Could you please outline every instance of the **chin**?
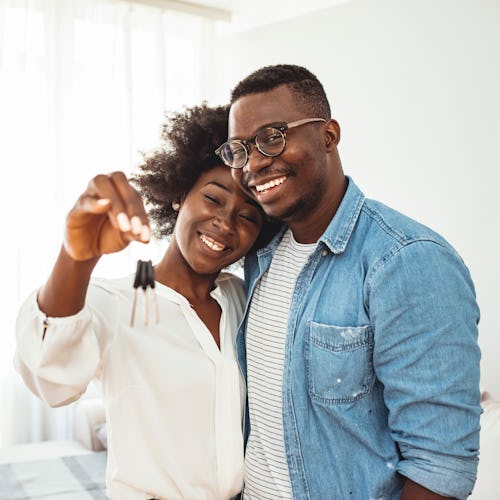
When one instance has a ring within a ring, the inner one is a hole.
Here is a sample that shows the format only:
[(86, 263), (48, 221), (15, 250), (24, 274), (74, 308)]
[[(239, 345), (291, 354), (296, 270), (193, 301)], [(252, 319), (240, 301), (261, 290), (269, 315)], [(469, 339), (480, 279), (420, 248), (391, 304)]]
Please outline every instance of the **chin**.
[(198, 274), (199, 275), (206, 275), (206, 276), (219, 274), (220, 272), (225, 266), (221, 267), (214, 268), (203, 266), (195, 266), (197, 267), (193, 267), (194, 272)]
[(297, 219), (300, 212), (300, 207), (296, 205), (288, 206), (267, 206), (267, 207), (263, 205), (262, 207), (267, 216), (274, 221), (287, 223), (292, 220)]

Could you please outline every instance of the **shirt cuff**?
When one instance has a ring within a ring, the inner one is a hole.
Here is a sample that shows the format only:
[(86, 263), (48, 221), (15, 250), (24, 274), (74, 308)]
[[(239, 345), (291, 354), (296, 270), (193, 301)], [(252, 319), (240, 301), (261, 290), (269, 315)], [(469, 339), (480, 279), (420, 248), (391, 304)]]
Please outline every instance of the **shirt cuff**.
[(416, 483), (438, 494), (464, 500), (470, 495), (474, 486), (476, 480), (478, 461), (478, 456), (464, 457), (454, 457), (442, 454), (442, 455), (423, 450), (415, 449), (404, 449), (402, 446), (402, 452), (405, 458), (397, 465), (397, 471), (402, 475), (410, 479)]

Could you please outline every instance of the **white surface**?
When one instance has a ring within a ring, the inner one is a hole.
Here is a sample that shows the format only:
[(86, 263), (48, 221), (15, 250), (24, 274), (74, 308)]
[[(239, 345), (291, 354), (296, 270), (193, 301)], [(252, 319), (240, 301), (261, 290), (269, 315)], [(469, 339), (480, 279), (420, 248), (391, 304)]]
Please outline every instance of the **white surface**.
[(72, 456), (92, 453), (92, 451), (86, 448), (78, 441), (66, 440), (61, 441), (47, 441), (35, 443), (15, 445), (4, 447), (0, 447), (0, 464), (11, 463), (15, 463), (31, 461), (55, 458), (66, 456)]
[(348, 2), (353, 0), (275, 0), (271, 1), (267, 0), (254, 0), (250, 1), (246, 0), (202, 0), (198, 3), (210, 4), (224, 8), (231, 12), (231, 22), (226, 22), (222, 21), (218, 23), (217, 30), (219, 34), (226, 34), (242, 32), (261, 26), (269, 26), (278, 21), (282, 21), (299, 17), (305, 14)]
[(499, 493), (500, 489), (500, 400), (494, 398), (491, 394), (486, 394), (487, 399), (483, 402), (484, 412), (481, 419), (481, 436), (480, 457), (477, 480), (472, 494), (468, 500), (498, 500), (500, 497)]
[(98, 398), (80, 399), (76, 404), (74, 420), (74, 431), (75, 439), (81, 443), (86, 448), (93, 451), (102, 451), (104, 447), (97, 433), (99, 427), (105, 423), (105, 411), (103, 401), (99, 396)]
[[(280, 20), (284, 20), (292, 18), (339, 4), (348, 2), (353, 0), (273, 0), (272, 2), (265, 0), (189, 0), (189, 4), (199, 5), (211, 8), (220, 9), (229, 13), (231, 17), (231, 22), (221, 22), (219, 28), (220, 32), (227, 33), (247, 30), (259, 26), (271, 24)], [(146, 0), (149, 1), (160, 2), (163, 0)]]

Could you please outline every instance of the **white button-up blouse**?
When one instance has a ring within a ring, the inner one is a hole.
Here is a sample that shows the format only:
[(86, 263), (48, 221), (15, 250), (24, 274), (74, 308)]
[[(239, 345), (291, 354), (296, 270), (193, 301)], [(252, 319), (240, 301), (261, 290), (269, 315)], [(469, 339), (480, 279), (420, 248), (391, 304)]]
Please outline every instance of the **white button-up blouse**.
[(244, 309), (245, 299), (241, 279), (223, 272), (217, 280), (212, 295), (221, 307), (220, 334), (220, 351), (209, 331), (183, 296), (160, 283), (156, 284), (160, 323), (144, 326), (141, 307), (142, 289), (138, 291), (138, 309), (133, 328), (130, 323), (133, 296), (132, 277), (117, 279), (92, 279), (84, 308), (74, 316), (59, 318), (48, 318), (39, 310), (34, 292), (25, 302), (18, 315), (16, 365), (30, 390), (53, 407), (67, 404), (79, 398), (95, 376), (100, 380), (106, 412), (108, 440), (107, 488), (110, 499), (129, 500), (154, 498), (161, 499), (227, 499), (241, 491), (243, 478), (243, 443), (241, 426), (244, 396), (244, 386), (235, 356), (235, 334)]

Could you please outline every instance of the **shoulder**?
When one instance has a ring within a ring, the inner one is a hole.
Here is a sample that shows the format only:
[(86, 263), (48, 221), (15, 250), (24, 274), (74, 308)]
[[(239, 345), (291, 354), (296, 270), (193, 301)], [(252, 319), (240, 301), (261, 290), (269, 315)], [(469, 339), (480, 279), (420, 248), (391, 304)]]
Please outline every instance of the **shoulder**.
[(244, 286), (242, 278), (232, 273), (228, 272), (221, 272), (216, 280), (217, 286), (224, 290), (243, 290)]
[(370, 229), (378, 234), (379, 237), (386, 238), (388, 242), (397, 243), (403, 246), (416, 241), (431, 241), (440, 245), (450, 247), (450, 244), (439, 234), (429, 227), (402, 213), (376, 200), (366, 199), (361, 212), (363, 218)]
[(399, 273), (405, 270), (410, 273), (420, 273), (438, 268), (448, 269), (453, 268), (467, 274), (467, 269), (461, 257), (452, 245), (441, 235), (427, 226), (404, 214), (378, 201), (366, 199), (363, 205), (353, 239), (351, 248), (365, 264), (369, 282), (383, 270), (397, 268)]
[(221, 272), (216, 281), (216, 285), (220, 290), (223, 295), (227, 298), (229, 302), (237, 303), (239, 305), (245, 304), (245, 296), (244, 283), (242, 279), (236, 275), (228, 272)]
[(112, 298), (120, 300), (119, 299), (129, 300), (133, 293), (133, 283), (134, 275), (129, 275), (117, 278), (92, 277), (89, 286), (88, 297), (98, 297), (105, 298), (108, 300)]
[(475, 309), (475, 289), (469, 270), (459, 253), (445, 238), (426, 226), (379, 203), (375, 210), (371, 210), (370, 217), (372, 221), (362, 244), (362, 259), (366, 264), (366, 284), (369, 294), (377, 289), (380, 296), (401, 293), (405, 301), (420, 295), (422, 299), (432, 299), (444, 303), (447, 297), (454, 301), (460, 299), (463, 304), (468, 303)]

